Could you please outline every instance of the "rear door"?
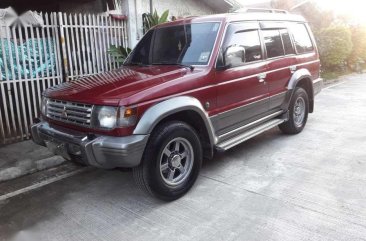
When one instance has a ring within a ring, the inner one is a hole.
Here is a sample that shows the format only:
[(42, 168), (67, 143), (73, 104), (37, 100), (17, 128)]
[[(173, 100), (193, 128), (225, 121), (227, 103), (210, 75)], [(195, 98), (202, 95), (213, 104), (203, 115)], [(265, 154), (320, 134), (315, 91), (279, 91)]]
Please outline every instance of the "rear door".
[(266, 63), (264, 62), (263, 49), (260, 38), (259, 31), (259, 23), (255, 21), (250, 22), (233, 23), (228, 26), (222, 47), (222, 53), (230, 46), (240, 46), (245, 48), (245, 58), (232, 65), (230, 68), (216, 71), (216, 81), (218, 85), (218, 91), (217, 102), (219, 113), (216, 117), (213, 122), (219, 135), (237, 128), (249, 122), (268, 111), (269, 106), (268, 87), (265, 81)]
[(310, 33), (309, 26), (305, 23), (297, 22), (299, 23), (293, 23), (289, 24), (290, 28), (290, 32), (292, 33), (293, 38), (295, 47), (297, 54), (296, 58), (297, 64), (297, 69), (303, 68), (309, 70), (314, 80), (315, 79), (319, 78), (319, 74), (320, 64), (319, 57), (315, 47), (314, 41)]
[(297, 58), (296, 60), (295, 50), (286, 24), (282, 22), (261, 22), (261, 31), (266, 51), (266, 55), (268, 67), (268, 72), (266, 78), (268, 85), (269, 95), (270, 99), (269, 106), (270, 111), (273, 112), (280, 110), (285, 100), (287, 89), (287, 85), (291, 77), (293, 72), (296, 68)]

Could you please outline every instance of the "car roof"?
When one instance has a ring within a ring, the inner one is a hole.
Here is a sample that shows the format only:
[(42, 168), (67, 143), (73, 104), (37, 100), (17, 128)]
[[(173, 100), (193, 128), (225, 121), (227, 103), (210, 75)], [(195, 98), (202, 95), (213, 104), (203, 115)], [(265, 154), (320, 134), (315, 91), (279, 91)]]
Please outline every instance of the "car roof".
[(248, 13), (232, 13), (220, 14), (200, 16), (196, 16), (188, 17), (174, 21), (161, 24), (156, 28), (169, 26), (180, 25), (189, 23), (206, 22), (215, 22), (213, 21), (221, 22), (225, 22), (230, 23), (228, 22), (247, 21), (284, 21), (303, 22), (307, 21), (301, 16), (296, 14), (282, 13), (260, 13), (250, 12)]

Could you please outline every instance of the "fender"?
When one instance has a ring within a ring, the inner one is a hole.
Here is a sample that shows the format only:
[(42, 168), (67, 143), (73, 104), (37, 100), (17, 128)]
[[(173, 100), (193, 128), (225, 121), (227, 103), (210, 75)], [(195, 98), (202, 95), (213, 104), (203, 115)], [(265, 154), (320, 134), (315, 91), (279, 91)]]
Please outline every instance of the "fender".
[(301, 79), (308, 78), (311, 80), (312, 80), (312, 77), (310, 72), (309, 71), (309, 70), (303, 68), (296, 71), (295, 72), (291, 77), (291, 78), (288, 84), (288, 89), (291, 90), (295, 88), (297, 84)]
[(311, 72), (310, 74), (309, 70), (303, 68), (303, 69), (296, 70), (291, 77), (287, 86), (288, 91), (287, 94), (286, 99), (284, 103), (283, 109), (288, 109), (290, 101), (293, 95), (295, 87), (296, 87), (299, 82), (303, 79), (307, 78), (311, 80), (309, 100), (309, 112), (311, 113), (313, 112), (314, 104), (314, 99), (312, 79)]
[(194, 111), (200, 115), (204, 123), (207, 130), (210, 141), (211, 146), (215, 145), (217, 141), (217, 137), (215, 136), (213, 127), (211, 122), (207, 114), (199, 100), (195, 98), (187, 96), (180, 96), (178, 97), (174, 97), (170, 99), (158, 103), (146, 110), (142, 117), (138, 123), (133, 133), (137, 135), (142, 134), (146, 135), (151, 133), (158, 123), (166, 117), (171, 115), (182, 111), (189, 110)]

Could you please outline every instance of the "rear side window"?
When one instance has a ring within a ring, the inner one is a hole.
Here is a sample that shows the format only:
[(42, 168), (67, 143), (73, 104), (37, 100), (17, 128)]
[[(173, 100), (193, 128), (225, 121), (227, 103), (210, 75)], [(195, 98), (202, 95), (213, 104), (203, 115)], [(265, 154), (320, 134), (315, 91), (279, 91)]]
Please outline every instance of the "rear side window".
[(225, 44), (226, 47), (238, 45), (236, 46), (243, 46), (245, 49), (245, 59), (243, 63), (251, 62), (259, 60), (263, 59), (262, 58), (262, 53), (260, 39), (259, 35), (258, 30), (250, 30), (246, 31), (240, 31), (233, 34), (232, 36)]
[(265, 44), (267, 53), (267, 57), (270, 58), (281, 56), (285, 55), (284, 54), (284, 50), (279, 30), (264, 30), (262, 31)]
[(295, 47), (297, 51), (297, 53), (303, 53), (310, 52), (314, 50), (314, 46), (313, 45), (307, 29), (305, 25), (306, 24), (299, 23), (295, 23), (297, 24), (291, 24), (291, 30), (294, 40)]
[(280, 32), (284, 48), (285, 55), (294, 54), (295, 52), (294, 48), (292, 44), (290, 36), (287, 29), (281, 29)]

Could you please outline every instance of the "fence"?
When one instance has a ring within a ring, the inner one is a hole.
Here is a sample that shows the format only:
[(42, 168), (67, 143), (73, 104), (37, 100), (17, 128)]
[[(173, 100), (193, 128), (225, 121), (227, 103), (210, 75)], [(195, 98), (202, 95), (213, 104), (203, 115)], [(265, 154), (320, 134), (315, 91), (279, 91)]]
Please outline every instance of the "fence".
[(68, 63), (65, 67), (65, 72), (69, 80), (114, 69), (120, 65), (107, 53), (107, 51), (110, 45), (126, 46), (128, 45), (126, 21), (117, 20), (110, 17), (98, 15), (84, 15), (80, 14), (70, 15), (59, 13), (61, 39), (64, 39), (63, 50), (64, 62)]
[(8, 27), (1, 27), (0, 36), (0, 145), (23, 140), (29, 138), (30, 134), (29, 126), (33, 123), (33, 119), (39, 115), (39, 109), (41, 101), (41, 93), (46, 89), (54, 85), (81, 77), (106, 71), (117, 68), (119, 64), (112, 57), (108, 55), (107, 50), (110, 45), (120, 45), (127, 46), (126, 20), (116, 20), (108, 16), (79, 14), (73, 15), (62, 13), (40, 13), (45, 25), (41, 27), (22, 25), (16, 25)]

